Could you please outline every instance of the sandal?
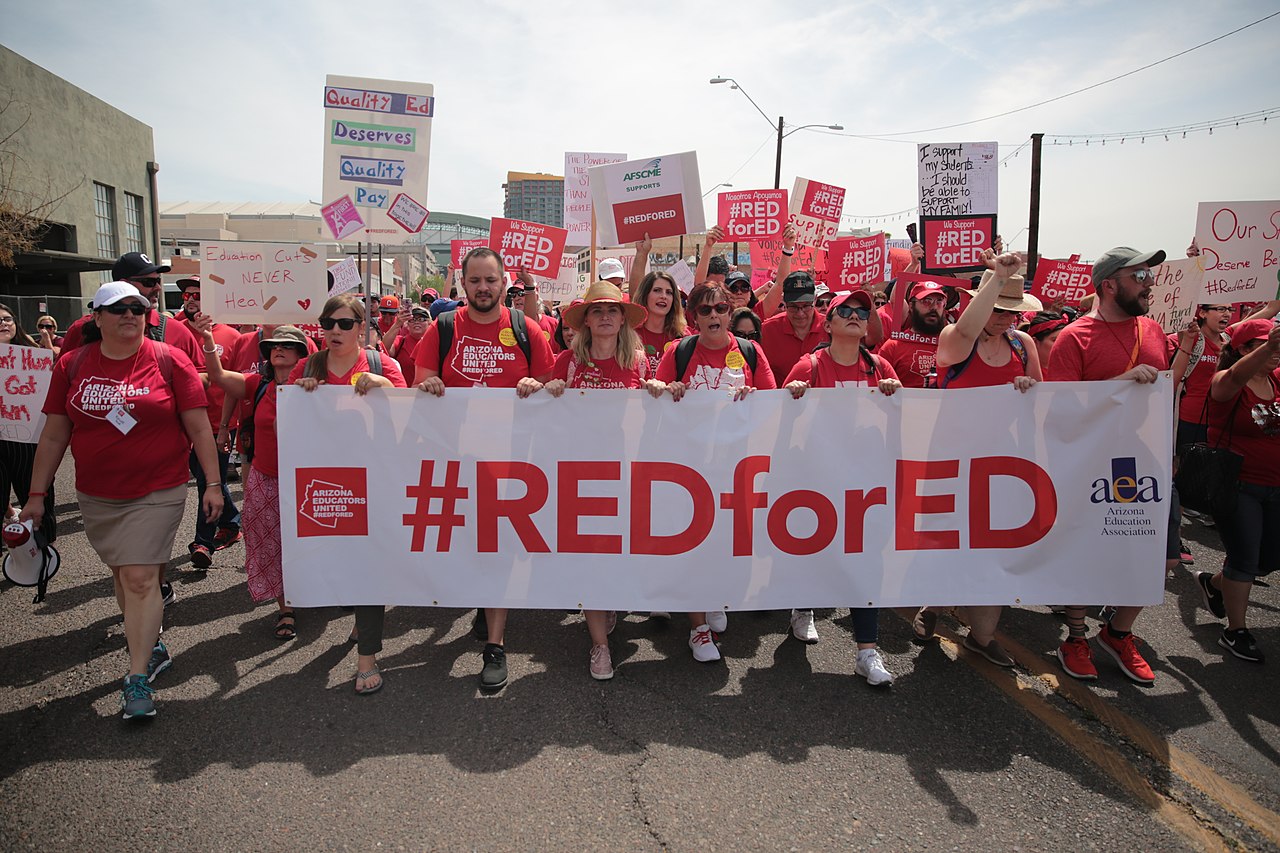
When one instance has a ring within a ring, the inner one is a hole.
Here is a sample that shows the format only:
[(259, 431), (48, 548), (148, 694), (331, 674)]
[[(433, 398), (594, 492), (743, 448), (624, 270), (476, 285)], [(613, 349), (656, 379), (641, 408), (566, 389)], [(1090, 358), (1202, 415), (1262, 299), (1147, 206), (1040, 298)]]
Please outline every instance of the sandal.
[[(375, 664), (371, 670), (367, 671), (358, 671), (355, 681), (355, 692), (359, 695), (369, 695), (378, 691), (382, 688), (384, 683), (379, 667)], [(377, 684), (371, 687), (365, 686), (363, 690), (361, 685), (367, 685), (368, 680), (376, 676), (378, 679)]]
[(282, 641), (293, 639), (297, 636), (295, 627), (296, 621), (295, 614), (293, 610), (279, 612), (277, 618), (274, 630), (275, 639)]

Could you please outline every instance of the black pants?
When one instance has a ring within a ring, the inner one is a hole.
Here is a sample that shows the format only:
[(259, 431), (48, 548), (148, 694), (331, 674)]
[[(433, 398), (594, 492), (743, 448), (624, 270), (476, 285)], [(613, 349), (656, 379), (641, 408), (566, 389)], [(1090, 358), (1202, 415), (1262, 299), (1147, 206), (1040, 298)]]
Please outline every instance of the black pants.
[[(17, 497), (20, 504), (25, 506), (29, 498), (32, 470), (37, 445), (4, 440), (0, 440), (0, 493), (7, 504), (11, 490)], [(45, 513), (39, 529), (49, 543), (56, 540), (56, 519), (53, 487), (51, 483), (44, 500)]]

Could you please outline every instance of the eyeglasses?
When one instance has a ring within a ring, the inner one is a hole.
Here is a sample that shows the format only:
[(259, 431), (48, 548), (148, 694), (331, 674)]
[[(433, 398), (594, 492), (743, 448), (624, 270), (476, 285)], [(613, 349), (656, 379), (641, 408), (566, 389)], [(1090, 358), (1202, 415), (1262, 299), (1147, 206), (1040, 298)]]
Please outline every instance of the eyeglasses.
[[(57, 326), (53, 324), (38, 324), (38, 328), (42, 330), (56, 330)], [(3, 322), (5, 318), (0, 318), (0, 322)], [(10, 320), (13, 318), (7, 318)]]
[(142, 316), (147, 312), (147, 308), (134, 300), (129, 302), (119, 302), (104, 306), (104, 310), (114, 315), (121, 316), (129, 312), (135, 316)]
[(15, 321), (13, 317), (9, 316), (0, 317), (0, 324), (7, 325), (15, 325)]
[(801, 311), (811, 309), (815, 307), (813, 302), (807, 302), (803, 303), (786, 303), (784, 308), (788, 311)]
[(1232, 306), (1228, 305), (1216, 305), (1207, 307), (1203, 310), (1210, 311), (1215, 311), (1228, 313), (1232, 311)]
[(945, 307), (946, 299), (944, 296), (938, 296), (936, 295), (914, 300), (916, 302), (924, 305), (928, 307)]
[(868, 319), (870, 315), (870, 310), (864, 306), (856, 306), (848, 304), (841, 304), (834, 309), (834, 313), (838, 318), (847, 319), (856, 315), (859, 319), (864, 321)]
[(159, 287), (162, 283), (162, 279), (157, 276), (155, 277), (138, 277), (127, 279), (131, 282), (146, 287)]
[(731, 309), (730, 304), (721, 302), (713, 305), (703, 304), (697, 307), (697, 314), (701, 317), (708, 317), (713, 314), (728, 314)]
[(727, 287), (730, 292), (738, 294), (749, 293), (751, 292), (751, 286), (749, 282), (741, 281), (737, 281)]
[(328, 331), (333, 330), (336, 326), (345, 331), (351, 331), (359, 321), (353, 318), (337, 318), (327, 317), (319, 319), (319, 324), (323, 330)]
[(1143, 268), (1130, 271), (1126, 274), (1132, 277), (1134, 281), (1141, 284), (1149, 280), (1154, 281), (1155, 277), (1155, 273), (1149, 268)]
[(183, 301), (199, 300), (200, 296), (200, 290), (190, 290), (190, 289), (181, 293)]
[(736, 336), (752, 341), (756, 341), (760, 340), (760, 333), (753, 330), (751, 331), (739, 331), (735, 332)]
[(275, 342), (270, 345), (270, 350), (273, 351), (282, 349), (287, 351), (292, 350), (298, 350), (303, 348), (301, 344), (293, 343)]

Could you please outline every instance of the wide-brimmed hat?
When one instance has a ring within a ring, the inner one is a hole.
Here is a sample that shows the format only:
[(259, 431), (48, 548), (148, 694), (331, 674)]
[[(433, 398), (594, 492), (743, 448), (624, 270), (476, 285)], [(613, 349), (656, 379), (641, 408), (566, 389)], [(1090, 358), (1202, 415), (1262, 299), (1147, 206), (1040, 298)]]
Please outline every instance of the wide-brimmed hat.
[(576, 331), (580, 331), (587, 311), (594, 304), (618, 304), (623, 309), (628, 325), (635, 329), (646, 321), (648, 314), (647, 310), (638, 304), (624, 300), (621, 290), (610, 282), (601, 280), (591, 285), (584, 295), (582, 302), (573, 304), (562, 312), (562, 321)]
[(265, 338), (259, 342), (260, 354), (264, 360), (269, 359), (272, 348), (278, 344), (285, 344), (292, 345), (299, 349), (302, 356), (307, 357), (309, 350), (305, 334), (297, 327), (290, 325), (279, 325), (275, 330), (270, 338)]
[[(1043, 310), (1043, 306), (1039, 299), (1025, 291), (1025, 282), (1023, 276), (1015, 274), (1004, 281), (999, 295), (996, 300), (995, 308), (1007, 311), (1017, 311), (1021, 312), (1032, 311), (1038, 312)], [(989, 270), (982, 275), (982, 284), (986, 283), (995, 273)], [(978, 289), (965, 291), (971, 296), (977, 296)]]

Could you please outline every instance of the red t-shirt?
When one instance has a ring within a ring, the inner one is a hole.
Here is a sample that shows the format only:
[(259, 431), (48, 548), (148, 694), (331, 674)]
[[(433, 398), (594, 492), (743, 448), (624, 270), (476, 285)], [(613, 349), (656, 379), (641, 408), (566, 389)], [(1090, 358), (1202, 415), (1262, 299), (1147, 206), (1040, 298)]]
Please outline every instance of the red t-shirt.
[[(332, 385), (351, 385), (356, 374), (369, 371), (369, 365), (367, 355), (368, 351), (362, 348), (355, 363), (350, 370), (340, 376), (331, 371), (327, 372), (325, 383)], [(391, 382), (394, 387), (403, 388), (407, 386), (398, 364), (394, 359), (382, 354), (381, 358), (382, 374)], [(308, 361), (311, 356), (296, 363), (288, 379), (289, 384), (294, 383), (303, 376)]]
[[(231, 350), (230, 355), (221, 359), (221, 363), (224, 369), (247, 375), (256, 372), (258, 364), (262, 361), (261, 351), (259, 345), (264, 336), (260, 327), (251, 331), (242, 333), (239, 340)], [(232, 422), (239, 423), (250, 416), (252, 397), (241, 398)], [(310, 337), (305, 337), (309, 355), (317, 350)]]
[[(961, 374), (944, 386), (949, 389), (962, 388), (993, 387), (1011, 383), (1017, 378), (1028, 374), (1021, 357), (1009, 342), (1010, 358), (1006, 364), (996, 367), (985, 362), (975, 350)], [(951, 369), (939, 366), (938, 373), (939, 387), (943, 387), (941, 383), (945, 377), (945, 371)]]
[[(632, 389), (639, 388), (643, 379), (650, 375), (648, 371), (648, 362), (641, 352), (637, 351), (635, 362), (630, 370), (623, 369), (614, 356), (601, 360), (594, 360), (586, 364), (578, 363), (572, 350), (566, 350), (557, 356), (551, 378), (566, 381), (568, 388), (623, 389)], [(572, 367), (572, 379), (568, 376)]]
[[(157, 360), (155, 343), (145, 338), (136, 355), (119, 361), (102, 356), (100, 342), (84, 345), (90, 349), (81, 361), (74, 378), (67, 375), (76, 352), (63, 355), (54, 366), (43, 411), (47, 414), (68, 416), (72, 425), (71, 448), (76, 464), (76, 490), (105, 499), (132, 499), (185, 484), (189, 477), (188, 459), (191, 445), (178, 413), (193, 409), (205, 409), (207, 402), (204, 387), (194, 366), (184, 352), (170, 346), (173, 378), (166, 384)], [(125, 435), (106, 418), (119, 405), (136, 422)]]
[(886, 362), (892, 366), (899, 379), (905, 387), (923, 388), (928, 375), (934, 372), (938, 340), (936, 336), (922, 335), (913, 331), (892, 333), (889, 339), (880, 345), (877, 352)]
[[(204, 372), (205, 363), (199, 342), (186, 324), (175, 319), (171, 319), (166, 322), (165, 329), (164, 342), (182, 351), (196, 368), (198, 372)], [(91, 314), (82, 317), (73, 322), (66, 332), (62, 349), (64, 353), (79, 347), (83, 342), (83, 328), (92, 318)], [(147, 316), (147, 328), (154, 328), (160, 326), (160, 313), (155, 309), (151, 309)]]
[(412, 337), (409, 333), (399, 337), (393, 342), (392, 351), (393, 356), (399, 365), (407, 383), (412, 383), (416, 373), (416, 364), (415, 360), (416, 350), (422, 339)]
[[(753, 373), (734, 337), (730, 337), (728, 346), (719, 350), (710, 349), (699, 344), (695, 346), (682, 382), (691, 390), (699, 389), (706, 390), (728, 389), (746, 385), (762, 390), (776, 389), (777, 384), (767, 358), (761, 349), (757, 347), (757, 370)], [(660, 361), (656, 377), (660, 382), (669, 383), (676, 381), (675, 346), (665, 351)]]
[[(1205, 420), (1205, 405), (1212, 379), (1216, 372), (1220, 353), (1220, 346), (1215, 334), (1202, 334), (1204, 341), (1202, 355), (1186, 376), (1178, 411), (1180, 420), (1198, 424)], [(1170, 363), (1175, 355), (1178, 345), (1178, 337), (1176, 333), (1167, 336), (1171, 350)]]
[(1095, 316), (1087, 316), (1065, 327), (1060, 333), (1053, 348), (1051, 381), (1092, 381), (1113, 379), (1138, 365), (1150, 365), (1159, 370), (1168, 370), (1170, 357), (1169, 342), (1164, 331), (1155, 320), (1145, 316), (1110, 324)]
[(553, 353), (559, 353), (561, 349), (554, 339), (560, 322), (553, 316), (543, 312), (539, 317), (538, 324), (552, 349)]
[[(224, 324), (214, 324), (211, 330), (214, 338), (214, 347), (217, 351), (220, 363), (225, 365), (228, 358), (239, 344), (242, 335), (232, 327)], [(208, 402), (208, 415), (215, 435), (221, 423), (221, 416), (225, 393), (217, 384), (210, 382), (207, 386), (206, 391)], [(233, 411), (233, 416), (228, 426), (235, 427), (238, 419)]]
[(768, 354), (771, 367), (781, 375), (787, 375), (793, 366), (805, 355), (813, 352), (816, 347), (830, 339), (824, 328), (825, 315), (816, 309), (813, 313), (812, 322), (807, 334), (803, 339), (797, 336), (785, 311), (769, 318), (762, 324), (761, 339), (762, 345)]
[(865, 387), (874, 384), (883, 379), (899, 379), (893, 367), (879, 355), (871, 354), (874, 370), (869, 372), (865, 359), (861, 357), (852, 365), (842, 365), (836, 362), (828, 349), (823, 349), (812, 355), (801, 358), (786, 377), (784, 386), (793, 381), (803, 381), (815, 388)]
[[(254, 423), (253, 454), (252, 467), (264, 475), (275, 477), (279, 477), (278, 448), (276, 427), (277, 405), (275, 388), (269, 388), (253, 411)], [(253, 373), (245, 376), (245, 398), (250, 408), (263, 378), (260, 373)], [(244, 417), (248, 418), (248, 409)]]
[(1227, 445), (1233, 451), (1244, 456), (1239, 480), (1259, 485), (1275, 487), (1280, 486), (1280, 368), (1269, 376), (1273, 399), (1263, 400), (1247, 386), (1242, 389), (1238, 407), (1234, 399), (1223, 403), (1210, 399), (1208, 404), (1209, 444), (1215, 445), (1222, 440), (1228, 418), (1234, 409), (1234, 422), (1228, 435)]
[(439, 336), (438, 323), (431, 324), (416, 350), (416, 365), (436, 372), (443, 380), (446, 387), (515, 387), (519, 380), (530, 376), (541, 379), (550, 376), (554, 361), (549, 342), (538, 325), (529, 317), (524, 317), (530, 345), (530, 356), (528, 364), (511, 330), (511, 316), (508, 308), (502, 307), (498, 321), (483, 324), (468, 320), (468, 307), (456, 310), (452, 348), (443, 371), (439, 362)]
[(670, 337), (665, 331), (653, 332), (642, 326), (635, 330), (642, 343), (649, 365), (649, 376), (655, 376), (658, 366), (665, 351), (674, 345), (675, 339)]

